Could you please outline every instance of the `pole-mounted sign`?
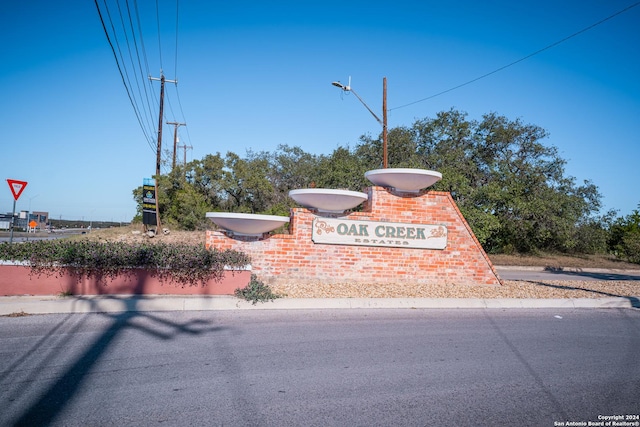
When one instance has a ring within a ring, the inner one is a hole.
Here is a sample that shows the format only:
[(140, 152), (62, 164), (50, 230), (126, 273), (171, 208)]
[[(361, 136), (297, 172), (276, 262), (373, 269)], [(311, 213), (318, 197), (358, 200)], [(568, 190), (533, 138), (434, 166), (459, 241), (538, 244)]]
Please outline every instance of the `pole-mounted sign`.
[(13, 210), (11, 222), (11, 230), (10, 239), (9, 243), (12, 243), (13, 239), (14, 226), (15, 218), (15, 214), (16, 202), (24, 190), (28, 183), (24, 181), (15, 180), (11, 179), (7, 179), (7, 182), (10, 188), (12, 194), (14, 198), (13, 206)]
[(143, 178), (143, 202), (142, 206), (143, 218), (143, 223), (146, 227), (146, 225), (157, 225), (157, 211), (156, 188), (153, 179), (147, 178)]
[(10, 189), (15, 201), (17, 201), (27, 185), (27, 182), (23, 181), (15, 180), (11, 179), (7, 179), (7, 182), (10, 188)]

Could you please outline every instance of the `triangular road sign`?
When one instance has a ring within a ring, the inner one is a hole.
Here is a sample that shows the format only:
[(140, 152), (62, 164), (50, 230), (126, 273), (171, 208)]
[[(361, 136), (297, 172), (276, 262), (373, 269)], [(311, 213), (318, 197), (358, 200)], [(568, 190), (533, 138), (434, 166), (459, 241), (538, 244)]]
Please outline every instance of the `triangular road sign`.
[(13, 196), (16, 202), (27, 185), (27, 182), (23, 181), (15, 180), (11, 179), (7, 179), (7, 181)]

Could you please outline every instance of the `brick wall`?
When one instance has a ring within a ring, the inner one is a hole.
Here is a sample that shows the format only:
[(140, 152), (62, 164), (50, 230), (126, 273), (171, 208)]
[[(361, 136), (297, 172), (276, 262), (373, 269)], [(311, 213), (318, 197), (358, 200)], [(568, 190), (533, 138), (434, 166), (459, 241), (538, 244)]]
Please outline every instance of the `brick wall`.
[(268, 284), (281, 283), (348, 283), (377, 284), (404, 282), (471, 285), (500, 285), (494, 268), (449, 193), (444, 192), (424, 191), (417, 195), (405, 195), (393, 193), (385, 188), (374, 186), (367, 189), (369, 200), (364, 204), (362, 212), (355, 212), (339, 217), (344, 219), (418, 224), (445, 225), (448, 232), (446, 249), (441, 250), (408, 248), (317, 244), (312, 241), (312, 221), (320, 215), (305, 208), (295, 208), (291, 210), (290, 234), (265, 235), (261, 238), (242, 236), (229, 237), (224, 231), (207, 231), (206, 244), (208, 248), (233, 249), (246, 253), (252, 258), (252, 269), (259, 279)]

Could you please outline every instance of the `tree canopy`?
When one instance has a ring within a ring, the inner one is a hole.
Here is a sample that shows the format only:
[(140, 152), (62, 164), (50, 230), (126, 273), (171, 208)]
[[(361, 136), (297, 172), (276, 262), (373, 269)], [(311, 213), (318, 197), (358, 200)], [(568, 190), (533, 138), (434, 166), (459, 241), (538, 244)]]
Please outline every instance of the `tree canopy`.
[[(565, 172), (566, 161), (559, 156), (557, 148), (545, 143), (547, 132), (539, 126), (524, 123), (519, 119), (512, 120), (494, 113), (485, 114), (480, 120), (470, 120), (465, 112), (453, 109), (436, 114), (434, 118), (417, 119), (411, 127), (398, 127), (388, 130), (389, 167), (425, 168), (442, 172), (443, 178), (430, 189), (450, 192), (481, 243), (488, 252), (528, 252), (543, 251), (582, 252), (603, 252), (607, 246), (606, 228), (611, 221), (612, 212), (600, 218), (601, 196), (596, 186), (590, 181), (579, 183)], [(232, 152), (211, 154), (178, 167), (169, 174), (160, 177), (159, 202), (163, 220), (190, 229), (206, 227), (206, 211), (224, 211), (262, 213), (286, 215), (295, 204), (287, 195), (290, 190), (309, 187), (349, 189), (359, 191), (370, 185), (363, 175), (368, 170), (380, 168), (382, 160), (382, 139), (365, 134), (353, 147), (340, 146), (327, 155), (312, 155), (299, 147), (281, 145), (273, 152), (247, 152), (244, 157)], [(141, 205), (141, 191), (136, 189), (133, 195)]]

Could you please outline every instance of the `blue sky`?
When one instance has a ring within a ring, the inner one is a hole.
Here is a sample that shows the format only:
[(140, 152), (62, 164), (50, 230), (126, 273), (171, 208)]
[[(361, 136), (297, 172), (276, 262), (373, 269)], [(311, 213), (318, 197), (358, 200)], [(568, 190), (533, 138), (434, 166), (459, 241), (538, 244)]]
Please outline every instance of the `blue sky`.
[[(3, 123), (1, 177), (29, 181), (15, 209), (48, 211), (53, 218), (128, 221), (136, 214), (132, 191), (155, 172), (159, 82), (144, 81), (147, 74), (179, 80), (166, 86), (165, 121), (187, 122), (179, 131), (180, 143), (194, 147), (186, 152), (188, 161), (218, 152), (274, 151), (279, 144), (298, 146), (311, 153), (328, 154), (341, 145), (355, 146), (361, 134), (378, 135), (380, 126), (354, 96), (343, 96), (331, 81), (348, 82), (379, 116), (381, 112), (383, 76), (388, 78), (389, 127), (411, 126), (414, 121), (453, 108), (466, 112), (471, 120), (491, 112), (545, 128), (551, 136), (544, 142), (557, 147), (567, 163), (566, 174), (598, 185), (605, 208), (627, 215), (640, 204), (640, 42), (640, 5), (560, 44), (483, 79), (444, 94), (402, 108), (493, 71), (559, 41), (633, 4), (635, 0), (534, 1), (353, 1), (349, 2), (253, 1), (224, 2), (220, 1), (161, 1), (137, 0), (137, 6), (144, 49), (143, 72), (131, 77), (133, 95), (147, 91), (148, 107), (141, 103), (141, 127), (125, 89), (93, 1), (35, 1), (6, 3), (0, 16), (0, 80), (3, 90), (0, 113)], [(107, 6), (116, 28), (121, 28), (116, 0), (98, 0), (103, 15)], [(11, 212), (13, 200), (7, 184), (0, 192), (0, 212)], [(163, 125), (163, 148), (172, 149), (173, 126)], [(115, 30), (126, 60), (129, 56), (122, 30)], [(119, 3), (126, 17), (126, 0)]]

